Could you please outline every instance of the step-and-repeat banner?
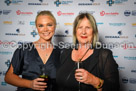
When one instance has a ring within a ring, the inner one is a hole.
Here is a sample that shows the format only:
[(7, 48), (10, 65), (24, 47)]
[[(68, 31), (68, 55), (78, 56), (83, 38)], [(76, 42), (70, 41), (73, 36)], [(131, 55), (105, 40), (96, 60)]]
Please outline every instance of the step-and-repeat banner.
[(36, 16), (38, 12), (43, 10), (47, 10), (51, 11), (54, 15), (57, 21), (57, 25), (56, 29), (55, 34), (52, 41), (55, 45), (56, 44), (60, 43), (62, 47), (68, 46), (69, 43), (72, 43), (72, 31), (73, 26), (72, 25), (75, 18), (78, 14), (83, 12), (87, 12), (93, 15), (96, 19), (99, 32), (100, 40), (103, 44), (101, 45), (112, 50), (113, 51), (113, 55), (116, 61), (119, 65), (120, 81), (121, 91), (136, 91), (136, 0), (0, 0), (0, 91), (15, 91), (16, 87), (10, 85), (5, 82), (4, 79), (5, 74), (10, 64), (12, 56), (15, 50), (19, 44), (26, 42), (32, 42), (38, 40), (39, 37), (36, 29), (34, 21)]

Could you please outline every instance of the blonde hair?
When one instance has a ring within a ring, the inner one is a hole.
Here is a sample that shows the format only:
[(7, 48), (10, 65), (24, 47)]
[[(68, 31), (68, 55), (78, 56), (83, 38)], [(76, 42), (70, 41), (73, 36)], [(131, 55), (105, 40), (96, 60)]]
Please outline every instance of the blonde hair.
[(49, 11), (41, 11), (41, 13), (40, 11), (36, 17), (35, 22), (35, 26), (37, 23), (37, 18), (41, 15), (45, 15), (50, 16), (53, 20), (55, 24), (56, 27), (56, 20), (52, 13)]
[(95, 19), (91, 14), (87, 13), (82, 13), (78, 15), (74, 21), (73, 26), (73, 41), (75, 45), (78, 44), (78, 41), (76, 37), (76, 30), (78, 26), (81, 22), (83, 19), (84, 18), (86, 17), (89, 21), (93, 29), (93, 32), (92, 45), (94, 49), (96, 46), (96, 42), (98, 42), (98, 31), (96, 21)]

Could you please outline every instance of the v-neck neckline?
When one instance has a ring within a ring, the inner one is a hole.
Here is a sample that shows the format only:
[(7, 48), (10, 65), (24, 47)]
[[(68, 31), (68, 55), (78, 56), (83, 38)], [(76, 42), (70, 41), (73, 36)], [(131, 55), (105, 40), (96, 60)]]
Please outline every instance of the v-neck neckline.
[[(37, 54), (38, 59), (40, 59), (41, 63), (44, 65), (46, 65), (50, 59), (54, 51), (54, 48), (52, 51), (49, 57), (46, 62), (47, 63), (44, 63), (38, 52), (38, 51), (34, 45), (33, 47), (35, 51), (36, 56)], [(33, 44), (33, 43), (32, 42), (32, 44)]]

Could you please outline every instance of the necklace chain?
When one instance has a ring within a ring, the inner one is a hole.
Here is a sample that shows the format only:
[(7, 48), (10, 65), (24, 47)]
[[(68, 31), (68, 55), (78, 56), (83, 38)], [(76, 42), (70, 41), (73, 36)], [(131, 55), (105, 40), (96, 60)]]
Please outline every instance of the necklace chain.
[(88, 48), (86, 52), (84, 54), (79, 60), (80, 63), (81, 61), (85, 55), (86, 55), (90, 48)]

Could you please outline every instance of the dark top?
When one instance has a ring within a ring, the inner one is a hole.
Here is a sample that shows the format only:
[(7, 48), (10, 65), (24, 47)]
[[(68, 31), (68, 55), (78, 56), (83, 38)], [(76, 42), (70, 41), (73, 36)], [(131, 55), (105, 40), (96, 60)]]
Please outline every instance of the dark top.
[[(58, 68), (59, 64), (59, 57), (60, 53), (58, 48), (56, 46), (53, 50), (49, 58), (46, 63), (47, 64), (44, 64), (37, 51), (33, 44), (34, 43), (30, 43), (22, 45), (19, 48), (18, 47), (14, 53), (11, 63), (13, 66), (13, 70), (14, 74), (21, 75), (23, 76), (21, 77), (25, 79), (32, 80), (38, 78), (41, 73), (42, 73), (41, 70), (43, 66), (45, 69), (45, 73), (49, 76), (50, 80), (49, 78), (48, 89), (47, 87), (46, 91), (57, 91), (55, 90), (56, 88), (56, 69)], [(18, 90), (16, 91), (35, 91), (33, 90), (28, 88), (24, 88), (18, 87)]]
[[(86, 59), (82, 62), (82, 67), (94, 75), (104, 80), (103, 89), (102, 91), (119, 91), (119, 81), (118, 66), (113, 58), (112, 53), (110, 50), (106, 49), (94, 49), (94, 53), (91, 55)], [(57, 71), (57, 79), (58, 91), (79, 91), (79, 82), (77, 82), (74, 75), (75, 73), (76, 68), (77, 68), (74, 61), (73, 61), (71, 57), (72, 51), (72, 49), (67, 49), (63, 51), (60, 61), (61, 61), (61, 65), (59, 69)], [(80, 83), (80, 91), (97, 91), (93, 86), (82, 83)]]

